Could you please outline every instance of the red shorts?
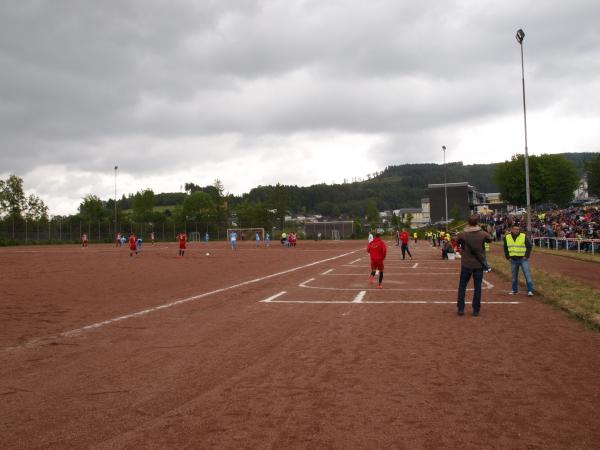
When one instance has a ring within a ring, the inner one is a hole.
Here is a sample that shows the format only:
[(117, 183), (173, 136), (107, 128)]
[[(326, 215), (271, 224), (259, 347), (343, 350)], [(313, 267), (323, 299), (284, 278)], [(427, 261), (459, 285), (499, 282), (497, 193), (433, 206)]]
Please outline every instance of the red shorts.
[(130, 250), (132, 251), (136, 251), (137, 249), (137, 245), (130, 245)]
[(180, 242), (179, 245), (179, 249), (186, 249), (186, 243), (184, 242)]
[(371, 271), (380, 270), (378, 271), (383, 271), (384, 269), (384, 267), (383, 260), (371, 260)]

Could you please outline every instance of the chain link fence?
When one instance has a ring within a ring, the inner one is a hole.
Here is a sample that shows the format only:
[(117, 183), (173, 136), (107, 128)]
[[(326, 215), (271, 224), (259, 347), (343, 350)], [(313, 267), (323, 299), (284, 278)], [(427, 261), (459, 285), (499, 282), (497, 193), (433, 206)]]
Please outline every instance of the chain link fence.
[(207, 231), (211, 240), (225, 239), (226, 233), (226, 227), (219, 227), (215, 225), (190, 221), (179, 223), (172, 221), (160, 223), (147, 223), (125, 222), (115, 225), (109, 222), (95, 222), (55, 218), (48, 220), (34, 221), (8, 218), (0, 222), (0, 245), (46, 244), (51, 243), (80, 243), (84, 234), (86, 234), (90, 243), (110, 243), (115, 242), (117, 233), (127, 236), (134, 233), (145, 241), (150, 240), (150, 233), (154, 233), (155, 241), (175, 241), (181, 231), (200, 233), (203, 237)]

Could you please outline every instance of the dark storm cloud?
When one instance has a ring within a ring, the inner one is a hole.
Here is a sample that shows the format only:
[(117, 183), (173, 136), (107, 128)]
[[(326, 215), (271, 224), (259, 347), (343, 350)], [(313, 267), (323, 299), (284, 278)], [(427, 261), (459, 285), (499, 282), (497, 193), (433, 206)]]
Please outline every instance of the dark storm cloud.
[[(249, 147), (257, 149), (266, 138), (285, 140), (296, 134), (321, 136), (325, 133), (373, 135), (385, 141), (373, 153), (383, 165), (402, 153), (402, 161), (421, 161), (438, 157), (422, 148), (437, 148), (436, 140), (454, 130), (520, 113), (520, 54), (514, 35), (517, 28), (524, 27), (528, 100), (532, 112), (555, 108), (569, 115), (599, 116), (597, 74), (600, 68), (600, 9), (593, 0), (484, 2), (455, 0), (451, 2), (379, 0), (369, 1), (151, 1), (101, 2), (31, 0), (0, 5), (0, 173), (25, 173), (39, 166), (63, 167), (70, 171), (105, 171), (119, 159), (140, 173), (157, 174), (183, 166), (242, 155)], [(165, 166), (164, 155), (177, 153), (179, 161)]]

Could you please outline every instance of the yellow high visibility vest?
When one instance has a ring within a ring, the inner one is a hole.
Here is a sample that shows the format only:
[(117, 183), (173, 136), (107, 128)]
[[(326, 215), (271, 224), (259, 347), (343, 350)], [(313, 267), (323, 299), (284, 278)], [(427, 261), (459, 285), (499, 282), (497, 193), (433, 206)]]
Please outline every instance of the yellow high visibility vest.
[(484, 242), (484, 249), (487, 253), (488, 252), (490, 248), (490, 244), (488, 242)]
[(524, 257), (526, 254), (526, 236), (524, 233), (520, 233), (515, 241), (513, 238), (511, 233), (506, 235), (506, 239), (509, 255), (511, 257), (515, 256), (516, 257)]

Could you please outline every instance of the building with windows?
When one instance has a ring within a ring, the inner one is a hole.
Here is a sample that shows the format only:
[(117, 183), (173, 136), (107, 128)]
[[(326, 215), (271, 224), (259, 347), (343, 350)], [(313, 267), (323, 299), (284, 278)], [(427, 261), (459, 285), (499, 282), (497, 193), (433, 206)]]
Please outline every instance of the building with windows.
[[(429, 195), (430, 217), (431, 223), (445, 222), (454, 218), (465, 218), (478, 211), (478, 207), (486, 203), (485, 194), (479, 193), (475, 187), (466, 182), (430, 184), (428, 186)], [(446, 217), (446, 194), (447, 196), (447, 203), (448, 217)]]

